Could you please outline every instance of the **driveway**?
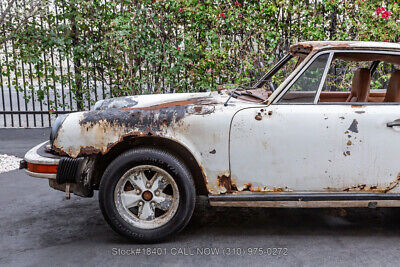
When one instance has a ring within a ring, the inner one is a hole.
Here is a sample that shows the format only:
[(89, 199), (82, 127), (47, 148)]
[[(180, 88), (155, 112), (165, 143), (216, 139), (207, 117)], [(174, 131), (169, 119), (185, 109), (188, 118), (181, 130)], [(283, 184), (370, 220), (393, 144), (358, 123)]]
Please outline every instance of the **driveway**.
[[(215, 266), (237, 265), (260, 266), (270, 265), (309, 266), (332, 266), (340, 264), (359, 266), (382, 266), (397, 265), (400, 248), (400, 209), (303, 209), (225, 208), (209, 207), (205, 199), (199, 199), (193, 218), (187, 227), (172, 239), (160, 244), (144, 245), (131, 243), (114, 233), (104, 220), (98, 207), (97, 193), (94, 198), (86, 199), (72, 195), (71, 200), (66, 200), (63, 193), (49, 188), (46, 180), (31, 178), (20, 170), (0, 174), (0, 265), (9, 266), (51, 266), (84, 264), (90, 266), (130, 265), (185, 266), (190, 265)], [(0, 154), (5, 153), (21, 157), (28, 148), (47, 138), (48, 130), (2, 129), (0, 133)], [(260, 256), (260, 251), (268, 252)]]

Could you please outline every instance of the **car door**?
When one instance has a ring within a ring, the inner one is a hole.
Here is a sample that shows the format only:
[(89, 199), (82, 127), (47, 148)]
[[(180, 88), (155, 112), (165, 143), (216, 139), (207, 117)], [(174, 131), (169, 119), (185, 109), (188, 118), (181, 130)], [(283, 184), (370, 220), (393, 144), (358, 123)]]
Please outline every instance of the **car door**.
[(315, 56), (304, 68), (304, 72), (298, 74), (283, 92), (276, 102), (268, 106), (248, 108), (240, 111), (234, 116), (231, 126), (230, 147), (231, 178), (239, 190), (275, 192), (285, 191), (292, 192), (392, 192), (396, 190), (400, 168), (395, 156), (400, 150), (400, 132), (397, 126), (387, 128), (387, 123), (400, 118), (400, 105), (360, 105), (340, 104), (326, 105), (317, 103), (318, 95), (321, 90), (333, 53)]

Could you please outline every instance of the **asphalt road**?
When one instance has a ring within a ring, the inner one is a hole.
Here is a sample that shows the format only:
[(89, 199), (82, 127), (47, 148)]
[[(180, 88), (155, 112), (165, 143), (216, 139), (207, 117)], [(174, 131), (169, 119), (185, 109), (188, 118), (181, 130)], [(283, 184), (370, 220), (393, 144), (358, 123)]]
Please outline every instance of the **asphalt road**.
[[(348, 266), (397, 266), (400, 252), (400, 209), (266, 209), (244, 208), (223, 208), (209, 207), (206, 201), (200, 199), (190, 223), (183, 231), (170, 240), (161, 244), (147, 245), (133, 244), (113, 232), (104, 220), (98, 207), (97, 195), (90, 199), (80, 198), (73, 195), (70, 200), (66, 200), (63, 193), (50, 189), (46, 181), (29, 177), (19, 170), (0, 174), (0, 265), (9, 266), (71, 266), (84, 264), (90, 266), (106, 266), (127, 264), (137, 266), (143, 265), (148, 266), (189, 266), (193, 265), (210, 266), (242, 265), (255, 266), (275, 265), (304, 266), (334, 266), (341, 264)], [(47, 138), (47, 129), (25, 130), (0, 130), (0, 152), (20, 156), (30, 147)], [(213, 250), (214, 255), (200, 255), (201, 251), (206, 254)], [(266, 255), (258, 255), (261, 250), (255, 248), (262, 248)], [(282, 248), (280, 255), (268, 255), (273, 253), (278, 254), (278, 248)], [(249, 256), (249, 252), (257, 254)]]

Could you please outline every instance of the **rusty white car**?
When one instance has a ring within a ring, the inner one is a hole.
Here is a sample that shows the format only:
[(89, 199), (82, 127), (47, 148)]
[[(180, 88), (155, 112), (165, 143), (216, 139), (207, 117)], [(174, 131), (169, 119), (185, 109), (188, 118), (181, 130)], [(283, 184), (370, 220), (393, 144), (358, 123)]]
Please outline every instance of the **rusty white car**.
[(92, 197), (94, 190), (99, 190), (100, 207), (106, 220), (115, 231), (137, 242), (156, 242), (175, 234), (187, 224), (195, 207), (196, 195), (206, 195), (212, 206), (274, 207), (400, 207), (400, 165), (398, 159), (400, 144), (400, 44), (372, 42), (303, 42), (291, 46), (289, 52), (250, 88), (225, 89), (213, 92), (130, 96), (98, 101), (92, 111), (77, 112), (58, 116), (51, 130), (50, 140), (31, 149), (20, 164), (30, 176), (48, 179), (52, 188), (85, 197)]

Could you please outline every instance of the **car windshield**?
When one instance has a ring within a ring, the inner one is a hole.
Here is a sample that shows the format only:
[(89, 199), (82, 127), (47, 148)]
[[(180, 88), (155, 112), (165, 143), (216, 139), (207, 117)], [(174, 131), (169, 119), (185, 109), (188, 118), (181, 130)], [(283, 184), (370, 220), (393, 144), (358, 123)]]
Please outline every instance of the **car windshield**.
[(281, 60), (279, 60), (277, 64), (265, 74), (251, 87), (255, 89), (257, 88), (261, 88), (267, 91), (271, 91), (272, 92), (276, 90), (279, 86), (290, 74), (297, 66), (301, 61), (298, 57), (294, 57), (290, 54), (286, 54)]
[(290, 54), (288, 54), (280, 60), (251, 87), (240, 87), (228, 93), (233, 97), (254, 102), (264, 102), (269, 97), (271, 93), (277, 89), (280, 84), (284, 81), (297, 66), (301, 61), (302, 58), (293, 56)]

